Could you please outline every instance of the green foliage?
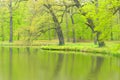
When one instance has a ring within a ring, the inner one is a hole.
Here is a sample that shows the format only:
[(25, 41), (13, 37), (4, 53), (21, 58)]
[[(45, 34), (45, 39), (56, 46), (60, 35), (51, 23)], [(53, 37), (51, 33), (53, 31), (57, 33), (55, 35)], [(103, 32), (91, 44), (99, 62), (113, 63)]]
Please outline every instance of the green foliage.
[[(105, 0), (107, 1), (102, 0), (98, 0), (98, 6), (96, 6), (96, 2), (92, 3), (91, 1), (81, 2), (79, 3), (83, 5), (79, 9), (72, 5), (74, 3), (73, 1), (63, 0), (54, 1), (56, 0), (48, 0), (47, 2), (44, 0), (39, 0), (35, 1), (33, 0), (29, 0), (27, 1), (22, 1), (15, 4), (15, 1), (13, 1), (13, 29), (14, 41), (18, 40), (18, 36), (19, 38), (18, 34), (20, 34), (20, 38), (19, 40), (25, 40), (25, 41), (30, 39), (33, 40), (42, 40), (51, 38), (52, 39), (56, 39), (57, 37), (57, 33), (56, 35), (55, 29), (53, 29), (46, 31), (46, 30), (51, 28), (55, 28), (55, 24), (50, 13), (49, 12), (45, 7), (44, 4), (49, 4), (51, 8), (55, 14), (59, 22), (61, 21), (61, 18), (63, 18), (63, 20), (61, 24), (65, 39), (69, 38), (71, 42), (73, 37), (73, 32), (72, 30), (74, 27), (75, 31), (75, 36), (77, 41), (86, 40), (93, 40), (93, 36), (95, 36), (90, 28), (86, 23), (88, 23), (87, 19), (89, 18), (90, 19), (93, 21), (95, 27), (94, 30), (102, 33), (101, 34), (99, 38), (99, 40), (105, 41), (103, 40), (110, 40), (111, 38), (111, 33), (113, 33), (113, 39), (116, 40), (120, 40), (120, 29), (119, 25), (120, 21), (119, 15), (120, 17), (119, 11), (115, 12), (120, 6), (119, 2), (120, 2), (119, 0)], [(1, 12), (0, 10), (0, 40), (4, 39), (2, 38), (4, 37), (5, 41), (8, 41), (9, 39), (9, 10), (8, 5), (9, 1), (3, 2), (1, 0), (0, 5), (2, 5), (0, 8)], [(72, 24), (71, 17), (69, 16), (73, 15), (74, 23), (75, 24)], [(68, 25), (66, 28), (66, 20), (68, 21)], [(2, 30), (2, 26), (4, 26), (4, 31)], [(65, 16), (65, 15), (66, 13), (67, 15), (67, 20)], [(4, 36), (2, 35), (3, 32)]]

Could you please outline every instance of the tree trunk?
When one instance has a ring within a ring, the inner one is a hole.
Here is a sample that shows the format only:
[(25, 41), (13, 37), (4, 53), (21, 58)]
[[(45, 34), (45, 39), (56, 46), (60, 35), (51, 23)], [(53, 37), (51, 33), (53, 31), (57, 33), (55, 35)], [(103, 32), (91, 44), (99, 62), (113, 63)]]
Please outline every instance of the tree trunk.
[(111, 40), (115, 40), (113, 38), (113, 32), (111, 32)]
[(101, 32), (97, 32), (97, 39), (99, 47), (104, 47), (105, 45), (104, 41), (103, 41), (100, 39), (99, 38), (101, 34)]
[(17, 41), (18, 40), (20, 39), (20, 33), (18, 33)]
[(73, 29), (72, 27), (73, 39), (73, 43), (76, 43), (75, 31), (74, 27)]
[(2, 32), (2, 41), (4, 41), (4, 29), (3, 25), (1, 26)]
[(94, 44), (97, 45), (98, 39), (97, 41), (97, 36), (94, 36)]
[(63, 33), (60, 25), (58, 25), (56, 29), (56, 30), (58, 37), (59, 41), (59, 45), (64, 45), (65, 44), (64, 41)]
[(99, 48), (100, 47), (104, 47), (105, 45), (104, 41), (98, 41)]
[(97, 31), (94, 30), (95, 26), (93, 22), (94, 21), (89, 18), (87, 18), (87, 20), (88, 24), (86, 25), (88, 25), (92, 32), (92, 34), (95, 34), (94, 39), (94, 44), (97, 45), (98, 40)]
[(64, 38), (63, 34), (60, 23), (59, 22), (55, 14), (51, 8), (51, 5), (47, 4), (49, 5), (44, 4), (44, 5), (49, 11), (51, 15), (55, 25), (57, 34), (58, 36), (59, 41), (59, 45), (64, 45), (65, 43), (64, 42)]
[(9, 11), (10, 9), (10, 37), (9, 42), (13, 42), (13, 26), (12, 13), (12, 0), (10, 0)]

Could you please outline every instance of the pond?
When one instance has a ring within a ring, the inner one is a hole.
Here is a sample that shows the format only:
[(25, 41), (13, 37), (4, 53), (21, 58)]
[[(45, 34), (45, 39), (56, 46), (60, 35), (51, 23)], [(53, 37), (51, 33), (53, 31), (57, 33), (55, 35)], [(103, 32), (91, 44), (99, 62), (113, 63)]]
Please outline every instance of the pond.
[(120, 80), (120, 58), (112, 57), (107, 56), (107, 57), (98, 56), (92, 55), (87, 55), (87, 53), (82, 53), (84, 54), (72, 52), (58, 52), (48, 51), (44, 51), (38, 48), (8, 48), (1, 47), (0, 50), (0, 80)]

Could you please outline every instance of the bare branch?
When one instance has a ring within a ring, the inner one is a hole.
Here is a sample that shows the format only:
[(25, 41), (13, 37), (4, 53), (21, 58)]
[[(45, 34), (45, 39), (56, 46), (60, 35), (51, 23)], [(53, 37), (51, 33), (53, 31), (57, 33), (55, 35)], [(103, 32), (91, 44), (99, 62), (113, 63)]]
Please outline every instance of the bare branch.
[[(53, 29), (57, 29), (55, 28), (47, 28), (49, 29), (41, 30), (38, 32), (34, 33), (34, 39), (33, 40), (37, 38), (48, 31)], [(37, 34), (37, 35), (36, 36), (36, 34)]]
[(63, 22), (63, 18), (66, 11), (67, 11), (67, 7), (66, 5), (64, 12), (63, 10), (63, 15), (62, 13), (60, 24)]
[(113, 13), (114, 16), (120, 9), (120, 7), (118, 7)]

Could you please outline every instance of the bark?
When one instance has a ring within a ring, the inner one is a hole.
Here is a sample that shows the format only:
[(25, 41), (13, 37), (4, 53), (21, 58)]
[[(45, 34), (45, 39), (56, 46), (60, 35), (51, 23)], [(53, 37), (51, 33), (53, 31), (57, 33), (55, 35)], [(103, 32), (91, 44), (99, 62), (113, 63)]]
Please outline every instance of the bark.
[(113, 38), (113, 34), (112, 27), (111, 25), (111, 32), (110, 37), (111, 35), (111, 40), (115, 40)]
[(95, 37), (94, 35), (94, 44), (97, 45), (98, 40), (96, 35)]
[(105, 42), (103, 40), (99, 39), (99, 38), (102, 33), (101, 32), (97, 32), (97, 38), (99, 47), (104, 47), (105, 46)]
[(75, 31), (74, 27), (73, 29), (72, 27), (73, 39), (73, 43), (76, 43)]
[(95, 34), (94, 39), (94, 44), (97, 45), (98, 40), (97, 31), (94, 30), (95, 26), (92, 20), (88, 18), (87, 21), (89, 23), (86, 23), (90, 28), (91, 29), (93, 34)]
[(59, 41), (59, 45), (64, 45), (65, 44), (64, 41), (63, 33), (60, 25), (57, 25), (56, 31), (58, 36)]
[(99, 48), (100, 47), (104, 47), (105, 45), (104, 41), (98, 41)]
[(10, 12), (10, 37), (9, 42), (13, 42), (13, 21), (12, 16), (13, 18), (12, 13), (12, 0), (10, 0), (9, 10)]
[(111, 32), (111, 40), (115, 40), (113, 38), (113, 32)]
[(17, 41), (18, 40), (20, 40), (20, 33), (18, 33)]
[(81, 5), (79, 1), (78, 0), (74, 0), (75, 3), (77, 8), (79, 8)]
[(51, 5), (47, 4), (49, 5), (44, 4), (44, 5), (49, 11), (51, 15), (55, 25), (57, 34), (59, 41), (59, 45), (64, 45), (65, 43), (64, 42), (64, 38), (63, 34), (60, 23), (59, 22), (56, 15), (55, 14), (51, 8)]

